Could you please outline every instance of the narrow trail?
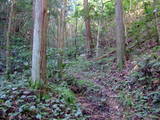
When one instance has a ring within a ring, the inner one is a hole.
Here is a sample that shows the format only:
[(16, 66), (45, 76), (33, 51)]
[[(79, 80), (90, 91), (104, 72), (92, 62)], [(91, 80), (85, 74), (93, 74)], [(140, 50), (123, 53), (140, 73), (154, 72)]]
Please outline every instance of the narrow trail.
[[(117, 99), (117, 94), (108, 86), (102, 85), (104, 84), (99, 81), (97, 81), (93, 79), (92, 80), (98, 87), (99, 85), (100, 89), (96, 94), (90, 94), (87, 96), (79, 96), (78, 99), (84, 109), (84, 113), (90, 116), (87, 120), (123, 120), (123, 118), (122, 114), (123, 110), (120, 104)], [(87, 80), (83, 73), (79, 73), (77, 76), (78, 80), (79, 79)], [(91, 79), (87, 79), (90, 80), (91, 80)]]
[[(110, 71), (110, 76), (96, 77), (97, 71), (96, 72), (95, 76), (89, 77), (86, 74), (86, 72), (82, 72), (78, 73), (75, 75), (78, 81), (79, 80), (89, 80), (93, 82), (94, 82), (95, 85), (99, 86), (100, 90), (95, 93), (90, 93), (85, 96), (78, 96), (78, 99), (81, 104), (83, 109), (83, 113), (90, 116), (87, 120), (125, 120), (123, 113), (123, 108), (118, 99), (118, 94), (113, 88), (113, 86), (116, 86), (117, 82), (120, 81), (125, 80), (125, 77), (130, 70), (131, 70), (131, 66), (128, 66), (124, 71), (120, 73), (113, 70), (114, 71)], [(107, 84), (110, 83), (112, 84)]]

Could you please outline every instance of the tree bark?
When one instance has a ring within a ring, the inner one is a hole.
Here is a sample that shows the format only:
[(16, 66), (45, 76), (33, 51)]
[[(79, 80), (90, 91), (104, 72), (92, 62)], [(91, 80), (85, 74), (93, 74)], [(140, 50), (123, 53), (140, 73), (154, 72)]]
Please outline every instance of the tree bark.
[(122, 0), (116, 0), (116, 7), (115, 11), (116, 15), (116, 37), (117, 41), (116, 39), (117, 49), (117, 63), (120, 69), (122, 69), (125, 62), (125, 35), (124, 28), (123, 17), (123, 13)]
[(67, 4), (67, 0), (63, 0), (63, 4), (62, 13), (62, 24), (61, 22), (62, 26), (61, 31), (62, 37), (61, 48), (64, 48), (65, 38), (66, 40), (65, 36), (66, 22), (66, 10)]
[(78, 18), (76, 16), (75, 21), (76, 21), (75, 32), (75, 60), (77, 57), (77, 36), (78, 24)]
[(158, 37), (157, 43), (160, 44), (160, 22), (158, 14), (159, 10), (158, 12), (158, 4), (159, 6), (158, 0), (154, 0), (153, 3), (154, 10), (155, 20), (156, 27), (157, 31)]
[(32, 56), (32, 79), (33, 83), (39, 82), (40, 81), (44, 81), (42, 82), (47, 83), (46, 72), (46, 49), (47, 37), (48, 19), (47, 0), (36, 0), (35, 3), (35, 10), (34, 25), (33, 45)]
[(84, 4), (83, 2), (84, 6), (85, 13), (86, 13), (84, 18), (85, 22), (86, 34), (86, 41), (87, 53), (87, 57), (93, 57), (94, 42), (93, 41), (91, 33), (91, 27), (90, 22), (89, 9), (88, 0), (84, 0)]
[(11, 67), (10, 69), (10, 39), (11, 27), (13, 15), (14, 13), (13, 14), (13, 9), (15, 2), (15, 0), (12, 0), (11, 3), (10, 11), (9, 18), (8, 26), (6, 34), (6, 71), (7, 77), (9, 75)]
[[(100, 14), (100, 19), (98, 21), (98, 31), (97, 38), (96, 51), (96, 57), (99, 57), (101, 54), (100, 41), (100, 37), (102, 26), (103, 18)], [(100, 10), (102, 14), (104, 11), (104, 9), (103, 0), (100, 1), (101, 5), (101, 6)]]
[[(35, 13), (35, 0), (33, 0), (32, 3), (32, 25), (34, 25)], [(31, 34), (30, 47), (31, 52), (33, 48), (33, 38), (34, 30), (32, 28), (32, 34), (31, 32), (32, 36)]]
[(98, 24), (98, 29), (97, 38), (96, 51), (96, 57), (99, 57), (100, 55), (100, 37), (101, 23), (99, 19)]
[(57, 12), (59, 12), (59, 15), (57, 17), (57, 48), (60, 48), (61, 34), (60, 36), (61, 30), (61, 10)]
[(61, 79), (62, 78), (63, 70), (63, 65), (62, 67), (63, 63), (63, 52), (66, 36), (65, 38), (66, 22), (66, 12), (67, 4), (67, 0), (63, 0), (62, 2), (62, 6), (60, 10), (59, 9), (58, 24), (58, 37), (57, 35), (58, 39), (58, 46), (59, 50), (58, 65), (59, 72), (58, 75), (58, 79)]
[(160, 42), (160, 22), (158, 18), (158, 14), (156, 12), (155, 14), (155, 18), (157, 31), (158, 37), (157, 43), (159, 44)]

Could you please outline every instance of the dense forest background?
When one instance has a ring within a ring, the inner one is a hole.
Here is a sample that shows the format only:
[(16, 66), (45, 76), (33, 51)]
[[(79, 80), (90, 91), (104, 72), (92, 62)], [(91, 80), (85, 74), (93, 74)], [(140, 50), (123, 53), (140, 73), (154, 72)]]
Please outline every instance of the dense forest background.
[(160, 118), (160, 0), (24, 0), (1, 0), (0, 3), (0, 120), (159, 120)]

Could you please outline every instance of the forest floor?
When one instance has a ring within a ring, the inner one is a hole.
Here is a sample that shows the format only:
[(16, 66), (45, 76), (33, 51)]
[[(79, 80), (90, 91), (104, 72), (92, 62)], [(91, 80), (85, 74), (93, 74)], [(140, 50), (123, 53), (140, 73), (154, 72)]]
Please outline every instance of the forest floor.
[[(93, 83), (97, 86), (99, 86), (99, 89), (92, 92), (88, 92), (87, 91), (85, 95), (78, 94), (77, 97), (79, 102), (80, 102), (83, 109), (83, 114), (89, 116), (87, 120), (125, 120), (127, 116), (128, 112), (134, 113), (134, 112), (133, 108), (129, 107), (129, 109), (122, 103), (123, 101), (121, 97), (122, 90), (125, 85), (124, 84), (125, 82), (130, 81), (131, 74), (133, 74), (138, 68), (140, 73), (140, 70), (142, 75), (145, 70), (150, 72), (154, 75), (150, 76), (152, 80), (156, 79), (155, 83), (159, 86), (159, 81), (158, 84), (156, 82), (160, 80), (158, 76), (160, 75), (157, 71), (154, 74), (154, 68), (156, 70), (153, 66), (150, 68), (147, 68), (147, 63), (143, 69), (143, 65), (141, 65), (137, 64), (138, 62), (143, 61), (142, 63), (144, 64), (145, 63), (143, 59), (137, 59), (137, 55), (133, 56), (130, 60), (126, 61), (125, 66), (121, 72), (118, 70), (115, 61), (114, 53), (112, 54), (111, 54), (107, 57), (100, 60), (95, 61), (95, 60), (88, 61), (92, 64), (84, 67), (86, 67), (83, 71), (81, 67), (80, 70), (81, 68), (80, 72), (77, 67), (79, 65), (76, 65), (77, 70), (75, 70), (73, 76), (78, 80), (82, 80), (86, 81), (88, 80)], [(136, 77), (137, 83), (136, 81), (132, 81), (136, 87), (129, 88), (133, 93), (136, 92), (139, 90), (147, 94), (142, 94), (142, 95), (138, 92), (139, 96), (143, 96), (144, 97), (148, 96), (149, 91), (155, 92), (157, 87), (154, 86), (154, 82), (153, 81), (149, 84), (152, 89), (153, 87), (153, 90), (148, 90), (149, 86), (145, 83), (146, 79), (147, 75), (139, 77), (142, 78), (146, 78), (142, 81), (142, 86)], [(145, 52), (144, 52), (143, 48), (138, 50), (142, 53), (146, 53), (145, 54), (151, 55), (151, 53), (154, 53), (150, 48), (154, 48), (155, 44), (150, 44), (146, 42), (144, 46), (150, 46), (145, 48)], [(156, 67), (159, 63), (156, 57), (152, 57), (148, 60), (152, 62), (151, 58), (153, 59)], [(132, 119), (136, 120), (139, 120), (144, 117), (135, 117)], [(143, 118), (145, 118), (145, 120), (151, 120), (148, 116)], [(159, 56), (160, 54), (159, 52), (155, 52), (155, 56), (156, 55)], [(83, 62), (79, 64), (85, 64), (85, 61), (81, 61)], [(150, 107), (150, 102), (146, 102)], [(138, 102), (133, 105), (138, 106)], [(138, 99), (139, 101), (143, 101), (144, 100)], [(143, 89), (144, 86), (147, 86), (147, 87)], [(142, 102), (143, 103), (139, 105), (143, 105), (144, 103)], [(153, 71), (150, 69), (153, 68)], [(135, 96), (132, 98), (135, 99)], [(148, 115), (151, 113), (147, 113)], [(159, 120), (159, 116), (158, 119), (156, 120)], [(130, 103), (129, 99), (128, 100)], [(150, 109), (152, 108), (151, 106)]]
[[(92, 82), (97, 86), (99, 86), (100, 89), (98, 91), (94, 92), (90, 92), (85, 95), (78, 95), (78, 101), (80, 102), (83, 109), (83, 113), (89, 116), (87, 120), (124, 120), (123, 109), (122, 105), (121, 104), (118, 99), (119, 95), (118, 94), (118, 90), (117, 92), (116, 87), (119, 83), (120, 82), (125, 80), (127, 76), (130, 72), (134, 66), (131, 62), (127, 62), (129, 63), (126, 63), (125, 69), (121, 72), (118, 71), (115, 64), (112, 64), (109, 68), (111, 69), (105, 69), (105, 71), (99, 70), (95, 67), (97, 66), (92, 66), (90, 69), (76, 73), (75, 76), (77, 79), (78, 80), (88, 80)], [(106, 64), (104, 63), (100, 63), (101, 65)]]

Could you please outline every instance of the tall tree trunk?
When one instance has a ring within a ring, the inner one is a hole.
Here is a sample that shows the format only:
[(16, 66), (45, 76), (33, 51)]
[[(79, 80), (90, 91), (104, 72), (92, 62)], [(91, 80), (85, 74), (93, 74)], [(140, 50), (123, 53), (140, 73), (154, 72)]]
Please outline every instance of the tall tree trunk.
[(132, 7), (132, 0), (130, 0), (130, 4), (129, 13), (131, 11)]
[(63, 63), (63, 52), (65, 40), (66, 38), (65, 37), (66, 23), (66, 14), (67, 0), (63, 0), (62, 5), (62, 7), (59, 13), (60, 13), (59, 18), (59, 37), (58, 35), (59, 39), (58, 40), (59, 44), (58, 48), (60, 49), (59, 53), (58, 62), (58, 67), (59, 71), (58, 78), (61, 79), (62, 78), (63, 70), (63, 65), (62, 67)]
[(40, 82), (41, 80), (45, 83), (47, 83), (46, 72), (46, 51), (47, 35), (48, 21), (47, 4), (47, 0), (36, 0), (35, 3), (35, 10), (34, 25), (33, 45), (32, 56), (32, 79), (33, 83)]
[(83, 3), (84, 1), (83, 5), (84, 3), (84, 9), (86, 14), (84, 19), (85, 21), (86, 35), (86, 42), (87, 46), (86, 44), (87, 50), (87, 57), (92, 57), (93, 55), (94, 44), (91, 33), (90, 18), (89, 13), (89, 9), (88, 0), (84, 0)]
[(96, 51), (96, 57), (100, 56), (100, 35), (101, 27), (101, 23), (99, 19), (98, 24), (98, 29), (97, 38)]
[(14, 12), (13, 14), (13, 9), (15, 2), (15, 0), (12, 0), (11, 3), (10, 11), (9, 18), (8, 26), (6, 36), (6, 72), (7, 76), (9, 76), (10, 70), (11, 69), (10, 66), (10, 39), (11, 25), (13, 16)]
[(78, 24), (78, 18), (76, 16), (75, 21), (76, 21), (75, 32), (75, 60), (77, 57), (77, 36)]
[[(32, 3), (32, 23), (34, 26), (35, 14), (35, 0), (33, 0)], [(32, 34), (31, 32), (32, 36), (31, 34), (30, 47), (31, 52), (33, 48), (33, 38), (34, 30), (32, 28)]]
[[(102, 26), (103, 17), (100, 15), (100, 19), (98, 21), (98, 31), (97, 38), (96, 51), (96, 57), (100, 56), (101, 54), (100, 41), (100, 37)], [(100, 10), (102, 14), (104, 11), (104, 7), (103, 0), (99, 1), (101, 2), (101, 7)]]
[(62, 37), (61, 48), (64, 48), (65, 38), (66, 40), (65, 36), (66, 22), (66, 10), (67, 4), (67, 0), (63, 0), (63, 4), (62, 13), (62, 21), (61, 24), (62, 24), (61, 28), (62, 26), (61, 31)]
[(57, 17), (57, 48), (60, 48), (61, 34), (60, 36), (61, 30), (61, 10), (57, 12), (59, 12), (59, 15)]
[[(125, 42), (128, 46), (128, 33), (127, 28), (128, 30), (127, 25), (128, 24), (124, 22), (124, 28), (125, 38)], [(124, 17), (123, 20), (125, 20), (126, 16), (125, 18), (125, 14), (123, 17)], [(129, 13), (130, 15), (130, 12)]]
[(116, 15), (116, 37), (117, 41), (116, 39), (117, 49), (117, 63), (120, 68), (121, 69), (122, 69), (125, 61), (125, 35), (124, 28), (123, 17), (123, 13), (122, 0), (116, 0), (116, 7), (115, 11)]
[(157, 43), (159, 44), (160, 42), (160, 20), (158, 18), (158, 13), (155, 13), (155, 18), (157, 31), (158, 37)]
[(160, 44), (160, 21), (158, 15), (158, 11), (159, 13), (158, 8), (158, 4), (159, 6), (158, 0), (154, 0), (153, 3), (154, 10), (155, 18), (156, 27), (158, 36), (157, 43)]
[(66, 22), (65, 18), (66, 14), (64, 13), (66, 13), (67, 1), (68, 0), (63, 0), (62, 3), (62, 8), (58, 11), (59, 13), (57, 21), (58, 19), (58, 23), (57, 32), (58, 32), (57, 36), (58, 35), (57, 37), (58, 41), (57, 39), (58, 43), (58, 48), (63, 49), (64, 47), (65, 36)]
[(58, 19), (58, 42), (59, 54), (57, 63), (58, 65), (58, 72), (59, 70), (58, 75), (58, 76), (59, 81), (62, 77), (62, 71), (63, 57), (62, 58), (63, 54), (63, 49), (62, 51), (64, 43), (63, 34), (64, 36), (63, 31), (63, 27), (62, 29), (63, 23), (61, 22), (63, 22), (62, 18), (63, 20), (63, 11), (64, 10), (60, 9)]
[(63, 19), (62, 21), (63, 17), (63, 10), (61, 8), (60, 12), (59, 23), (60, 30), (59, 28), (60, 32), (59, 30), (59, 48), (62, 49), (63, 47), (63, 41), (64, 43), (63, 38), (63, 27), (62, 29), (63, 25)]

